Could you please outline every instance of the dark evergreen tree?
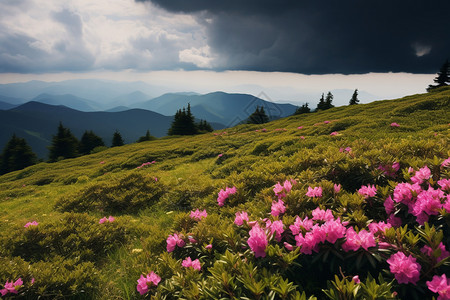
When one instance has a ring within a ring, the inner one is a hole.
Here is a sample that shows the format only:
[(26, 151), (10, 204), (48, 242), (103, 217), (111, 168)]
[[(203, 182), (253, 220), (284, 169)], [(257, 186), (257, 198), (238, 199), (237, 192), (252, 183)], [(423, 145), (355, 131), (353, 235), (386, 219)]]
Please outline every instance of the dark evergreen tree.
[(98, 136), (91, 130), (92, 131), (85, 131), (80, 141), (79, 148), (79, 153), (83, 155), (85, 155), (90, 154), (93, 149), (100, 146), (105, 146), (105, 145), (102, 139)]
[(358, 94), (358, 90), (356, 88), (349, 102), (349, 105), (354, 105), (359, 104)]
[(137, 140), (137, 142), (141, 142), (155, 140), (156, 138), (154, 136), (150, 135), (149, 129), (148, 131), (147, 129), (146, 135), (141, 137)]
[(266, 114), (264, 110), (264, 107), (260, 106), (262, 107), (257, 106), (256, 110), (248, 117), (247, 123), (250, 124), (261, 124), (269, 122), (269, 118)]
[(112, 143), (111, 147), (123, 146), (124, 145), (124, 141), (121, 135), (117, 129), (114, 134), (112, 139)]
[(323, 92), (322, 95), (320, 99), (318, 104), (317, 105), (316, 111), (327, 109), (325, 108), (326, 106)]
[(325, 100), (325, 109), (329, 109), (334, 107), (334, 105), (332, 103), (334, 97), (331, 92), (328, 92), (328, 93)]
[(428, 93), (429, 92), (434, 89), (440, 87), (450, 85), (450, 65), (448, 60), (448, 58), (444, 64), (443, 64), (434, 81), (437, 85), (429, 85), (427, 89)]
[(175, 115), (171, 126), (168, 131), (168, 135), (193, 135), (198, 133), (197, 127), (195, 123), (195, 119), (191, 111), (190, 104), (188, 104), (187, 111), (183, 106), (183, 109), (178, 110)]
[(213, 130), (212, 126), (205, 120), (199, 120), (201, 121), (197, 124), (197, 128), (198, 132), (212, 132)]
[(303, 104), (301, 107), (299, 107), (297, 108), (294, 114), (295, 115), (303, 114), (306, 113), (310, 113), (311, 111), (311, 110), (308, 105), (308, 103)]
[(37, 158), (35, 154), (27, 143), (25, 139), (17, 137), (14, 133), (11, 138), (5, 146), (1, 155), (0, 164), (0, 174), (4, 174), (11, 171), (20, 170), (37, 162)]
[(52, 144), (49, 148), (50, 151), (49, 156), (50, 161), (57, 161), (58, 159), (73, 158), (78, 155), (78, 149), (79, 143), (75, 136), (71, 133), (70, 129), (64, 127), (60, 121), (58, 128), (57, 135), (53, 136)]

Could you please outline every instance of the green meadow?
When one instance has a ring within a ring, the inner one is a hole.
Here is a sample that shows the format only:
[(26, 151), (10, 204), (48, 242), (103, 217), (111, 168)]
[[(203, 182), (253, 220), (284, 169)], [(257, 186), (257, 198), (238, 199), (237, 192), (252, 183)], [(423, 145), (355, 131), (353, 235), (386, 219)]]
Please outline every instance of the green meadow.
[[(28, 299), (215, 299), (393, 299), (430, 299), (439, 295), (426, 288), (434, 275), (450, 274), (450, 261), (447, 257), (437, 262), (420, 251), (425, 245), (432, 247), (435, 258), (440, 257), (439, 243), (450, 249), (450, 214), (443, 207), (423, 225), (398, 202), (395, 213), (402, 221), (401, 225), (387, 230), (383, 236), (376, 235), (376, 246), (354, 251), (342, 251), (343, 236), (334, 243), (325, 242), (310, 254), (303, 253), (289, 229), (297, 217), (306, 218), (315, 208), (327, 209), (357, 231), (367, 229), (368, 223), (388, 220), (384, 202), (399, 182), (409, 182), (415, 171), (427, 166), (431, 171), (427, 184), (437, 190), (437, 181), (450, 178), (450, 168), (441, 165), (450, 155), (450, 88), (441, 88), (430, 93), (409, 96), (399, 99), (333, 108), (325, 111), (292, 116), (261, 125), (242, 125), (202, 135), (169, 137), (107, 149), (98, 153), (52, 163), (42, 163), (0, 176), (0, 289), (9, 281), (24, 280), (16, 293), (4, 296)], [(265, 257), (257, 257), (248, 244), (250, 225), (235, 226), (235, 213), (244, 211), (263, 228), (267, 220), (283, 220), (284, 230), (281, 242), (269, 233)], [(399, 283), (385, 260), (399, 250), (416, 258), (421, 267), (420, 279), (414, 283)], [(271, 216), (271, 206), (277, 199), (273, 187), (288, 180), (296, 181), (283, 199), (287, 210), (280, 216)], [(144, 296), (137, 291), (137, 279), (153, 271), (162, 279), (158, 285), (150, 284)], [(168, 253), (166, 239), (174, 233), (179, 233), (186, 245)], [(221, 208), (217, 201), (219, 190), (235, 186), (237, 191), (229, 197)], [(183, 267), (182, 261), (187, 257), (201, 260), (201, 271)], [(360, 187), (376, 185), (376, 195), (366, 198), (357, 193)], [(307, 187), (320, 187), (324, 190), (321, 197), (306, 197)], [(189, 216), (195, 209), (206, 210), (209, 216), (198, 221)], [(394, 174), (388, 174), (383, 170), (397, 162), (401, 168)], [(115, 217), (113, 222), (99, 223), (100, 218)], [(25, 228), (25, 223), (36, 221), (38, 225)], [(339, 193), (333, 191), (334, 184), (342, 185)], [(357, 274), (362, 283), (351, 280)], [(381, 247), (382, 242), (390, 244), (388, 248)], [(450, 191), (442, 189), (448, 199)], [(293, 249), (286, 248), (285, 243), (293, 245)]]

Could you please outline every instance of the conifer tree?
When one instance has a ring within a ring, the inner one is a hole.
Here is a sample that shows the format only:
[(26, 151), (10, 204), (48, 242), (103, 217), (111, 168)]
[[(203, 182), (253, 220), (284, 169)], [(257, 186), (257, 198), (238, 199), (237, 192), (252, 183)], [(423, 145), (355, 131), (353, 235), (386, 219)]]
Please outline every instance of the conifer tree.
[(334, 107), (334, 105), (332, 103), (334, 97), (330, 91), (329, 91), (326, 97), (325, 102), (325, 109), (329, 109)]
[(317, 105), (316, 111), (327, 109), (324, 107), (326, 106), (323, 92), (322, 95), (320, 99), (318, 104)]
[(93, 149), (100, 146), (105, 146), (105, 145), (102, 139), (98, 136), (91, 130), (92, 131), (85, 131), (80, 141), (79, 148), (79, 153), (83, 155), (85, 155), (90, 154)]
[(434, 89), (440, 87), (450, 85), (450, 65), (448, 59), (447, 59), (445, 63), (442, 66), (435, 79), (434, 78), (434, 82), (438, 84), (434, 85), (429, 85), (427, 89), (428, 93), (429, 92)]
[(269, 118), (266, 114), (264, 108), (264, 107), (260, 106), (262, 107), (257, 106), (256, 110), (248, 117), (247, 123), (250, 124), (261, 124), (269, 122)]
[(358, 91), (356, 88), (349, 102), (349, 105), (354, 105), (359, 104), (359, 99), (357, 98), (358, 96)]
[(141, 142), (155, 140), (156, 138), (154, 136), (150, 135), (150, 131), (148, 129), (145, 136), (141, 136), (137, 141), (137, 142)]
[(52, 140), (52, 144), (49, 148), (50, 151), (49, 156), (50, 161), (56, 161), (61, 158), (65, 159), (66, 158), (75, 158), (78, 154), (78, 149), (79, 143), (75, 136), (71, 133), (70, 129), (64, 127), (60, 121), (57, 133)]
[(178, 110), (175, 115), (171, 126), (168, 131), (168, 135), (193, 135), (198, 133), (197, 127), (195, 123), (195, 119), (191, 111), (190, 104), (188, 104), (187, 111), (183, 106), (183, 109)]
[(311, 110), (308, 105), (310, 104), (306, 103), (304, 104), (300, 107), (297, 108), (294, 114), (295, 115), (303, 114), (306, 113), (310, 113)]
[(197, 125), (198, 132), (212, 132), (213, 130), (212, 126), (205, 120), (200, 120), (200, 121)]
[(0, 174), (4, 174), (11, 171), (20, 170), (37, 162), (37, 158), (35, 154), (27, 143), (25, 139), (17, 137), (14, 133), (11, 138), (5, 146), (1, 155), (0, 164)]
[(124, 141), (121, 135), (118, 130), (116, 130), (113, 136), (112, 143), (111, 147), (123, 146), (124, 145)]

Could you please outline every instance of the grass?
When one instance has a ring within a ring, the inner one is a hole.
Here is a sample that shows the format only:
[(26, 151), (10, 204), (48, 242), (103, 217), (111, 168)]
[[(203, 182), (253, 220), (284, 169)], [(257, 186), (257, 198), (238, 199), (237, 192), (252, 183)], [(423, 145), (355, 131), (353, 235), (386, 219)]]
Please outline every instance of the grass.
[[(209, 214), (232, 219), (236, 210), (246, 210), (254, 216), (267, 216), (271, 201), (271, 189), (276, 182), (291, 178), (305, 183), (330, 184), (338, 180), (350, 195), (363, 184), (372, 183), (387, 187), (389, 181), (374, 170), (376, 166), (397, 161), (403, 166), (419, 167), (434, 164), (435, 156), (440, 162), (450, 156), (450, 88), (431, 93), (409, 96), (395, 100), (387, 100), (364, 104), (334, 108), (326, 111), (289, 117), (262, 125), (242, 125), (213, 133), (189, 137), (170, 137), (108, 149), (99, 153), (52, 163), (43, 163), (0, 176), (0, 230), (5, 240), (10, 230), (20, 230), (27, 221), (36, 220), (44, 226), (54, 223), (72, 212), (60, 208), (57, 203), (78, 199), (89, 186), (109, 186), (129, 176), (140, 178), (156, 178), (163, 191), (155, 203), (143, 203), (142, 208), (129, 213), (116, 211), (117, 225), (125, 230), (126, 239), (116, 242), (115, 247), (101, 255), (95, 267), (98, 286), (94, 287), (95, 295), (87, 296), (102, 299), (131, 299), (137, 297), (136, 280), (142, 272), (155, 268), (161, 253), (165, 251), (165, 240), (174, 228), (184, 228), (189, 210), (197, 208), (207, 209)], [(219, 209), (216, 200), (219, 189), (234, 185), (240, 190), (230, 207)], [(91, 209), (81, 212), (96, 220), (110, 213), (97, 209)], [(138, 187), (131, 183), (124, 187), (123, 195)], [(352, 147), (353, 158), (338, 149)], [(155, 164), (136, 170), (142, 163), (154, 160)], [(118, 193), (114, 201), (129, 205)], [(58, 260), (48, 257), (44, 263), (56, 264)], [(400, 123), (400, 128), (390, 127), (392, 122)], [(204, 230), (214, 231), (214, 223)], [(106, 195), (99, 192), (96, 202)], [(6, 279), (7, 275), (0, 272), (0, 279)], [(334, 131), (340, 132), (338, 136), (329, 136)], [(43, 284), (42, 288), (59, 289)], [(29, 261), (32, 266), (40, 262)], [(227, 228), (217, 228), (221, 232)]]

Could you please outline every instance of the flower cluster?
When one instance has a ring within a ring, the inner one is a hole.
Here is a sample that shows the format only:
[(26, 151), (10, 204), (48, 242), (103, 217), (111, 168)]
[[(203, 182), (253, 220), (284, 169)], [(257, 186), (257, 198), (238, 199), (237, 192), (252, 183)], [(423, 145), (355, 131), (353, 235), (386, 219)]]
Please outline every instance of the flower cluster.
[(31, 221), (33, 222), (28, 222), (23, 226), (26, 228), (30, 227), (31, 226), (37, 226), (39, 223), (36, 221)]
[(405, 284), (409, 283), (416, 284), (419, 279), (421, 266), (416, 262), (416, 258), (410, 255), (406, 256), (403, 252), (397, 252), (390, 257), (387, 261), (389, 265), (391, 273), (395, 275), (396, 280), (400, 283), (404, 283)]
[(232, 188), (226, 187), (226, 188), (224, 191), (222, 188), (218, 194), (217, 202), (220, 207), (224, 206), (226, 200), (229, 196), (231, 194), (235, 194), (237, 191), (236, 187), (234, 185)]
[(249, 218), (247, 212), (243, 211), (241, 212), (236, 212), (235, 215), (236, 216), (235, 219), (234, 223), (238, 226), (242, 226), (244, 223), (244, 221), (248, 222), (249, 220)]
[(359, 194), (363, 196), (367, 199), (376, 195), (377, 191), (376, 187), (373, 185), (370, 185), (366, 186), (362, 186), (358, 191)]
[(153, 162), (146, 162), (137, 167), (137, 169), (140, 169), (146, 166), (151, 165), (156, 163), (156, 161), (151, 161)]
[(170, 252), (174, 251), (176, 247), (177, 246), (181, 248), (185, 246), (186, 243), (185, 242), (178, 234), (174, 233), (173, 235), (169, 235), (169, 236), (166, 241), (167, 243), (167, 251)]
[(314, 197), (318, 197), (316, 198), (322, 197), (322, 187), (313, 187), (315, 188), (308, 187), (308, 189), (306, 195), (307, 196), (312, 198)]
[(439, 296), (438, 296), (437, 300), (450, 300), (450, 279), (445, 276), (447, 275), (443, 274), (441, 276), (437, 276), (437, 275), (433, 276), (432, 280), (427, 282), (426, 283), (430, 291), (435, 292), (433, 293), (438, 293)]
[(137, 281), (138, 282), (137, 287), (137, 291), (142, 295), (146, 294), (150, 288), (158, 285), (161, 280), (161, 278), (152, 271), (152, 272), (146, 275), (146, 277), (145, 278), (142, 274), (140, 277)]
[(6, 282), (4, 285), (4, 289), (2, 289), (0, 290), (0, 294), (3, 296), (7, 295), (9, 293), (13, 294), (17, 294), (19, 289), (23, 286), (23, 282), (21, 278), (18, 278), (15, 282), (11, 281), (11, 282), (6, 281)]
[(107, 217), (109, 218), (104, 217), (99, 220), (99, 224), (103, 224), (103, 223), (107, 222), (111, 223), (115, 221), (115, 218), (111, 216)]
[(252, 228), (249, 233), (249, 237), (247, 241), (247, 243), (252, 251), (255, 253), (255, 258), (261, 257), (265, 257), (266, 255), (265, 251), (268, 244), (268, 241), (266, 233), (264, 229), (260, 228), (258, 223), (256, 223)]
[(201, 264), (199, 260), (199, 259), (192, 260), (191, 257), (187, 257), (187, 258), (183, 260), (182, 265), (183, 267), (187, 268), (191, 267), (195, 270), (201, 271)]
[(199, 209), (194, 210), (196, 211), (191, 211), (190, 216), (190, 218), (197, 220), (202, 220), (200, 219), (205, 218), (207, 217), (207, 213), (206, 210), (200, 211), (199, 210)]

